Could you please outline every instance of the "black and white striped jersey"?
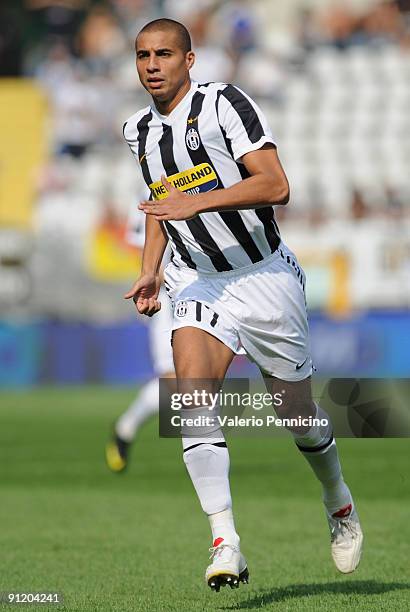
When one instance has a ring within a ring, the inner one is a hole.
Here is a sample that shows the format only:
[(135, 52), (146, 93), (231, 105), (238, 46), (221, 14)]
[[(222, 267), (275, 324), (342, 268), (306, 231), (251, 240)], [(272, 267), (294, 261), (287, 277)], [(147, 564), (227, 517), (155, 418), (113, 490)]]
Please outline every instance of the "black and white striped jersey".
[[(192, 82), (191, 89), (173, 111), (167, 116), (160, 115), (154, 106), (149, 106), (135, 114), (124, 124), (124, 136), (141, 168), (145, 182), (150, 189), (152, 198), (159, 200), (167, 198), (167, 192), (161, 182), (161, 175), (165, 174), (172, 184), (187, 193), (193, 194), (228, 187), (249, 176), (241, 160), (243, 155), (274, 141), (263, 113), (249, 97), (236, 87), (223, 83), (200, 84)], [(172, 260), (176, 266), (185, 266), (205, 272), (219, 272), (242, 268), (262, 260), (276, 250), (280, 241), (278, 228), (275, 221), (273, 208), (269, 206), (254, 210), (207, 212), (187, 221), (168, 221), (164, 223), (172, 248)]]

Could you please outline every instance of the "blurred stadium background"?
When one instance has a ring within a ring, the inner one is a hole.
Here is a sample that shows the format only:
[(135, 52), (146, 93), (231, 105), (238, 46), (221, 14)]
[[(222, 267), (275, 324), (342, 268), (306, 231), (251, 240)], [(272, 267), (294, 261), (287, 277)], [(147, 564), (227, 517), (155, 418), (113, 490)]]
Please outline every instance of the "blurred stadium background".
[[(138, 272), (138, 257), (124, 239), (130, 208), (137, 205), (141, 185), (137, 168), (122, 138), (122, 122), (147, 101), (135, 72), (133, 45), (136, 30), (150, 19), (165, 15), (184, 21), (191, 30), (198, 59), (192, 77), (202, 80), (231, 80), (253, 95), (267, 114), (291, 183), (292, 204), (277, 211), (283, 238), (298, 255), (307, 272), (313, 353), (318, 371), (322, 376), (409, 376), (410, 356), (405, 338), (410, 336), (410, 2), (402, 0), (383, 2), (372, 0), (338, 2), (315, 0), (280, 3), (264, 1), (179, 0), (21, 0), (2, 3), (0, 10), (0, 102), (1, 114), (0, 183), (0, 386), (23, 386), (35, 384), (134, 383), (151, 375), (145, 324), (121, 298)], [(248, 362), (238, 359), (233, 369), (237, 376), (248, 373)]]

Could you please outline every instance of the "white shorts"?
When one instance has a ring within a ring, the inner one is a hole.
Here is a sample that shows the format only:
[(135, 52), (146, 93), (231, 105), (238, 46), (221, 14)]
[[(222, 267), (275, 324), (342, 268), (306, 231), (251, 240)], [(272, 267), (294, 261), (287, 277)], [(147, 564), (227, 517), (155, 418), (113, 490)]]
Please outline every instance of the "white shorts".
[(171, 303), (163, 286), (161, 286), (159, 297), (161, 304), (161, 310), (150, 319), (148, 324), (150, 348), (151, 356), (155, 373), (160, 376), (174, 371), (174, 367), (171, 343), (171, 337), (173, 321), (173, 316)]
[(173, 330), (188, 326), (202, 329), (219, 339), (236, 354), (246, 353), (249, 358), (257, 364), (262, 372), (286, 381), (300, 381), (312, 374), (312, 363), (310, 355), (305, 295), (305, 275), (293, 254), (282, 242), (276, 252), (262, 261), (239, 270), (215, 273), (199, 273), (187, 268), (178, 268), (170, 262), (165, 270), (165, 286), (173, 304)]

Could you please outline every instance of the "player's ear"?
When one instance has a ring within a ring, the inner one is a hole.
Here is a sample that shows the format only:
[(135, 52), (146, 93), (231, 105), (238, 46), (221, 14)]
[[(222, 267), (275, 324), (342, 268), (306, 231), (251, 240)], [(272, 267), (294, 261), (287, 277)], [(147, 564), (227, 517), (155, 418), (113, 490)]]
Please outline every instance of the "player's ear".
[(189, 51), (186, 55), (186, 64), (189, 71), (195, 63), (195, 54), (193, 51)]

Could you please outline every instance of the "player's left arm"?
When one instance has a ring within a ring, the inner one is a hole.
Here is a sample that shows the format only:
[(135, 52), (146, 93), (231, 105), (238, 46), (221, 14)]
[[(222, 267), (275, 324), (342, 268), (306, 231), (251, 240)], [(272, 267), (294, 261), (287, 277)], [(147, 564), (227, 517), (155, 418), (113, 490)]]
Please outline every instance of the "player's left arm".
[(208, 193), (198, 194), (197, 199), (198, 212), (205, 212), (223, 210), (236, 210), (275, 205), (286, 205), (289, 200), (289, 186), (288, 181), (278, 156), (276, 147), (268, 142), (259, 149), (245, 154), (242, 158), (242, 162), (251, 176), (228, 188)]
[(242, 161), (251, 176), (227, 188), (194, 195), (185, 194), (173, 186), (162, 176), (162, 181), (169, 194), (165, 201), (159, 203), (152, 201), (146, 201), (141, 203), (140, 207), (145, 213), (153, 215), (157, 220), (182, 220), (192, 218), (201, 213), (215, 211), (248, 209), (274, 205), (286, 205), (289, 200), (289, 184), (274, 145), (267, 143), (257, 150), (247, 153), (242, 157)]

